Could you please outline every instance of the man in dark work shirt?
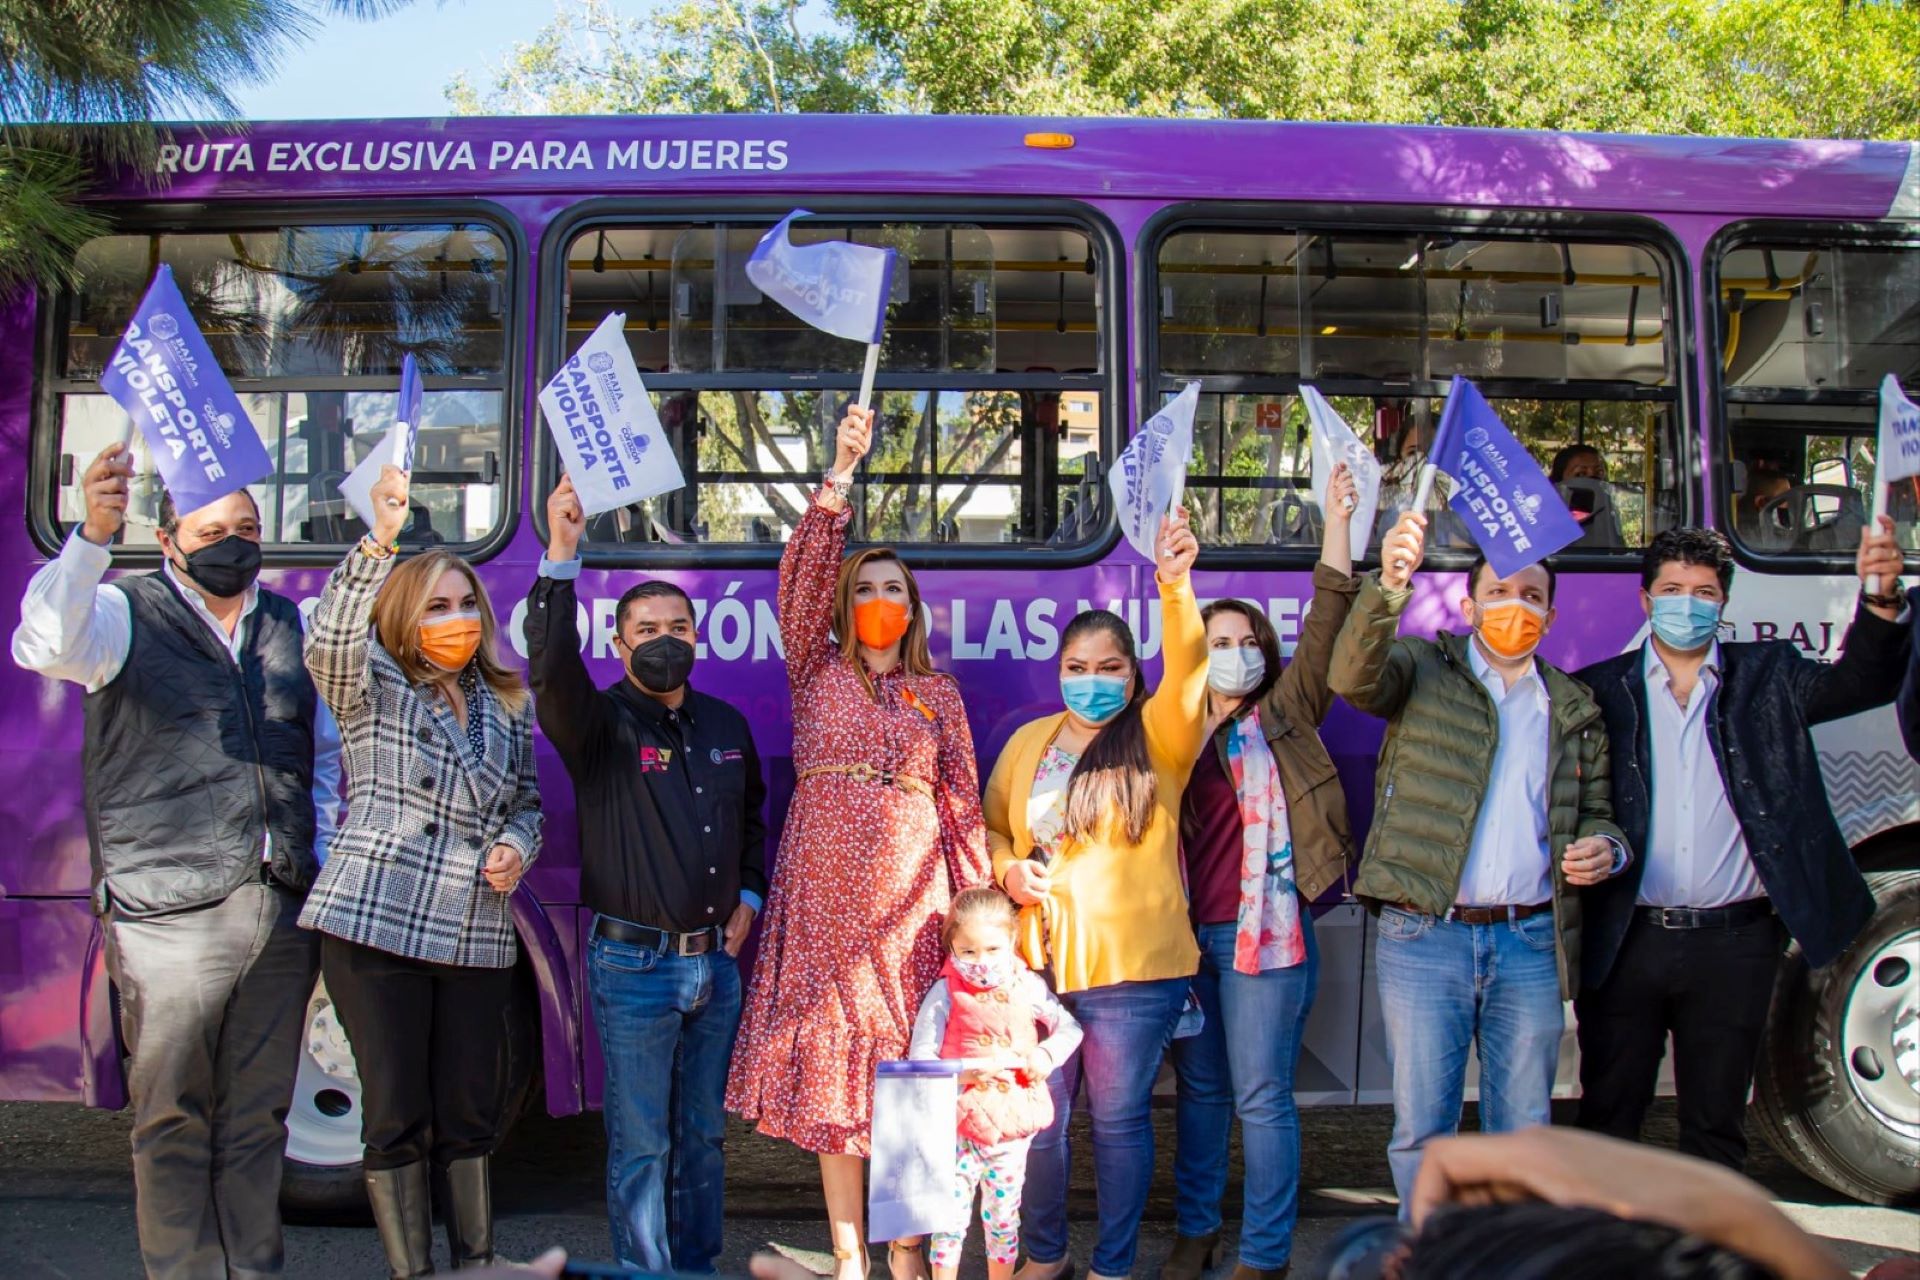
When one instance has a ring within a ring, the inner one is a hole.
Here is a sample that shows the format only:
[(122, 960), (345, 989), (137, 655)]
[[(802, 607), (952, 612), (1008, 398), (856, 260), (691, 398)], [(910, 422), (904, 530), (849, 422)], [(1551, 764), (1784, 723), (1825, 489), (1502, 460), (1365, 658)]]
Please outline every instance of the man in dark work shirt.
[(688, 685), (696, 641), (692, 602), (674, 584), (649, 580), (625, 592), (617, 606), (615, 648), (627, 668), (623, 678), (604, 690), (595, 688), (581, 654), (574, 585), (585, 516), (569, 479), (548, 498), (549, 545), (528, 602), (525, 630), (538, 721), (573, 779), (580, 836), (583, 903), (595, 913), (587, 973), (605, 1069), (604, 1112), (609, 1144), (608, 1209), (615, 1252), (621, 1265), (651, 1272), (711, 1273), (722, 1244), (724, 1086), (741, 1010), (741, 983), (735, 961), (765, 895), (763, 777), (746, 718), (731, 706)]

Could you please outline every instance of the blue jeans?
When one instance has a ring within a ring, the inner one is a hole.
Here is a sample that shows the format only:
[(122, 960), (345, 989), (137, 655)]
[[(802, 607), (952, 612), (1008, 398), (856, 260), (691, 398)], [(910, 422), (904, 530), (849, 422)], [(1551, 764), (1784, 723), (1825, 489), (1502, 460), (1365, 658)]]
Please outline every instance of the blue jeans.
[(1150, 1117), (1151, 1090), (1192, 980), (1180, 978), (1145, 982), (1125, 982), (1064, 995), (1061, 1002), (1083, 1027), (1084, 1037), (1078, 1052), (1048, 1079), (1056, 1119), (1034, 1139), (1029, 1157), (1024, 1207), (1024, 1235), (1029, 1258), (1046, 1264), (1065, 1258), (1068, 1251), (1066, 1202), (1071, 1155), (1067, 1135), (1072, 1100), (1083, 1083), (1091, 1119), (1099, 1232), (1091, 1270), (1105, 1276), (1126, 1276), (1133, 1266), (1140, 1223), (1154, 1168), (1154, 1145)]
[(1181, 1237), (1205, 1237), (1222, 1229), (1221, 1204), (1227, 1180), (1230, 1126), (1236, 1113), (1241, 1123), (1245, 1170), (1243, 1219), (1239, 1245), (1239, 1262), (1256, 1269), (1280, 1269), (1289, 1263), (1298, 1208), (1300, 1136), (1293, 1086), (1304, 1030), (1315, 997), (1319, 960), (1310, 914), (1302, 904), (1306, 956), (1302, 964), (1248, 975), (1234, 971), (1235, 924), (1200, 926), (1201, 966), (1194, 985), (1207, 1019), (1199, 1035), (1173, 1041), (1172, 1056), (1177, 1076), (1176, 1229)]
[(688, 958), (595, 936), (590, 941), (588, 978), (605, 1067), (604, 1118), (608, 1142), (607, 1201), (614, 1253), (621, 1265), (656, 1272), (710, 1273), (723, 1247), (724, 1087), (741, 1011), (741, 982), (735, 960), (720, 949)]
[(1555, 953), (1556, 931), (1552, 913), (1487, 925), (1462, 924), (1385, 907), (1377, 922), (1376, 966), (1396, 1115), (1388, 1155), (1403, 1214), (1408, 1209), (1424, 1143), (1457, 1131), (1462, 1108), (1469, 1048), (1477, 1048), (1480, 1064), (1480, 1128), (1486, 1132), (1502, 1132), (1550, 1122), (1550, 1101), (1564, 1023)]

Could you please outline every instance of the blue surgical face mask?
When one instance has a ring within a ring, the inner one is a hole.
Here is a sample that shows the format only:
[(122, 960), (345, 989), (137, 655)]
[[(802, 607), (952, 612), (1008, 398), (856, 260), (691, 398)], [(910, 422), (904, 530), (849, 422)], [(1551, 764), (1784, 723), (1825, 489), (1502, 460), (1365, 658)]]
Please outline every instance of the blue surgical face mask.
[(1061, 694), (1066, 707), (1083, 720), (1096, 725), (1103, 724), (1118, 714), (1127, 705), (1128, 677), (1090, 674), (1061, 677)]
[(1665, 644), (1676, 651), (1689, 652), (1705, 647), (1716, 637), (1723, 607), (1720, 603), (1689, 595), (1663, 595), (1652, 599), (1650, 622), (1653, 633)]

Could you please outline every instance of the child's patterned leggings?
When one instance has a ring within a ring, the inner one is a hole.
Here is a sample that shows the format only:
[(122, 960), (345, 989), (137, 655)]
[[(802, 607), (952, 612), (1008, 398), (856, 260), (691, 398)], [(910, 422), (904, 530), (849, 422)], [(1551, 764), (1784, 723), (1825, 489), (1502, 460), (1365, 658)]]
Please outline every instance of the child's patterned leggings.
[(936, 1268), (958, 1268), (966, 1232), (967, 1213), (978, 1190), (988, 1260), (1009, 1265), (1016, 1260), (1019, 1246), (1020, 1202), (1031, 1138), (1022, 1138), (991, 1147), (960, 1138), (957, 1147), (955, 1195), (960, 1204), (958, 1216), (960, 1231), (934, 1233), (931, 1238), (930, 1265)]

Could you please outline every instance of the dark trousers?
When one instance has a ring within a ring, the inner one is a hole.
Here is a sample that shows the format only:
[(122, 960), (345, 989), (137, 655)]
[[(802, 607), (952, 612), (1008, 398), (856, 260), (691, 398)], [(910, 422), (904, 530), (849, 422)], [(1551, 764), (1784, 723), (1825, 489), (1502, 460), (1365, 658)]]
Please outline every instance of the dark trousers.
[(507, 1013), (513, 987), (513, 969), (436, 965), (325, 936), (321, 946), (322, 975), (354, 1053), (362, 1089), (362, 1124), (366, 1169), (396, 1169), (430, 1158), (438, 1164), (491, 1153), (498, 1138), (505, 1102), (508, 1037)]
[(1638, 1141), (1669, 1033), (1673, 1036), (1680, 1151), (1739, 1170), (1747, 1156), (1744, 1121), (1785, 932), (1773, 916), (1736, 927), (1666, 929), (1635, 917), (1608, 980), (1575, 1001), (1582, 1093), (1577, 1121), (1582, 1127)]
[(138, 1236), (146, 1274), (154, 1280), (279, 1276), (284, 1262), (278, 1201), (288, 1112), (315, 963), (314, 937), (297, 927), (300, 899), (283, 890), (252, 882), (216, 905), (139, 920), (110, 915), (104, 927), (109, 968), (120, 995), (122, 1034), (131, 1055), (128, 1082), (133, 1112), (131, 1140)]

